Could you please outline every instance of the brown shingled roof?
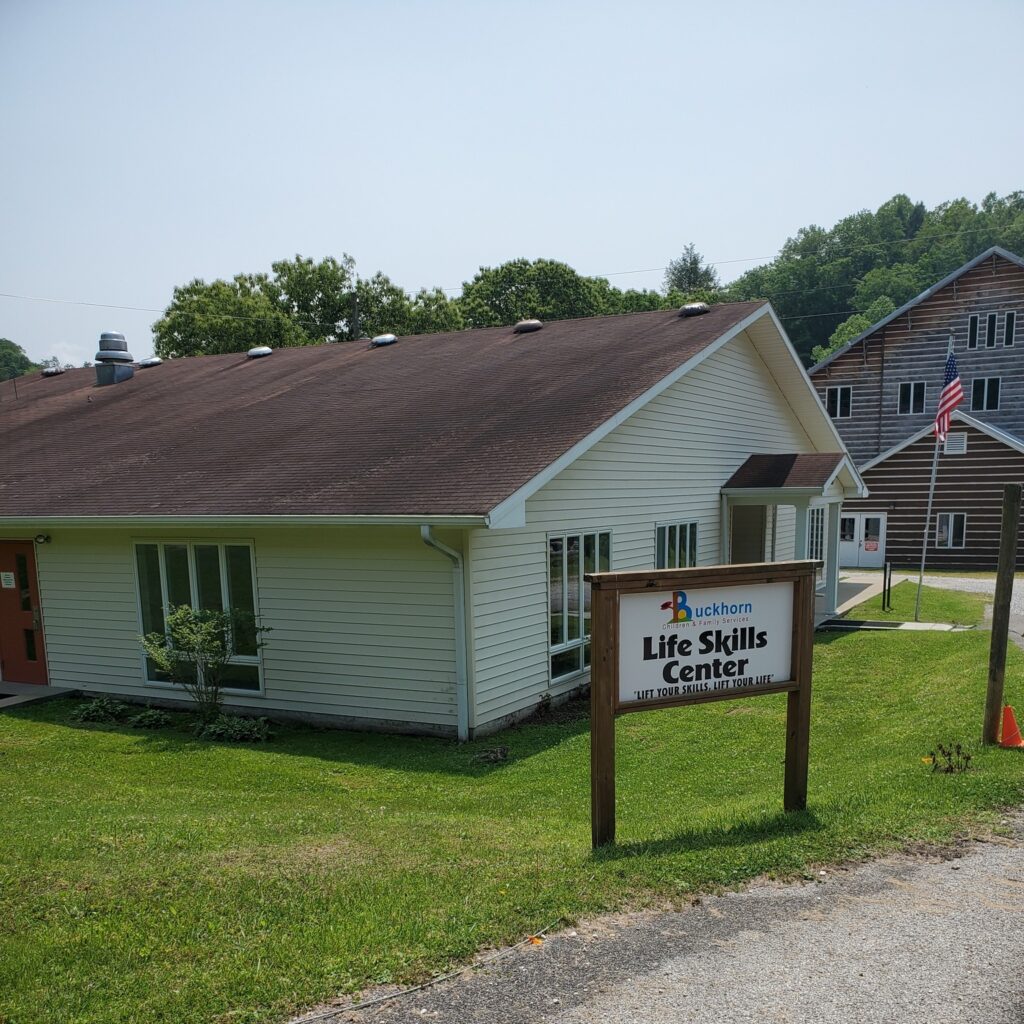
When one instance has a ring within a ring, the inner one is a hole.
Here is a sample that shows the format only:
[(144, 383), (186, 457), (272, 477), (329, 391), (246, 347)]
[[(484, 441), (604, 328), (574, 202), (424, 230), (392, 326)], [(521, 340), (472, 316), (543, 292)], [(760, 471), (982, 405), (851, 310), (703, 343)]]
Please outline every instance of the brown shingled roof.
[(845, 456), (841, 453), (815, 453), (811, 454), (756, 454), (749, 457), (723, 486), (726, 489), (757, 488), (818, 488), (826, 485)]
[(375, 515), (484, 515), (621, 409), (761, 307), (760, 301), (713, 306), (708, 314), (687, 319), (665, 311), (555, 322), (535, 333), (515, 335), (510, 327), (401, 338), (392, 346), (370, 350), (363, 342), (283, 349), (256, 361), (237, 354), (169, 360), (120, 384), (97, 388), (93, 369), (72, 370), (54, 378), (25, 378), (0, 385), (0, 516)]

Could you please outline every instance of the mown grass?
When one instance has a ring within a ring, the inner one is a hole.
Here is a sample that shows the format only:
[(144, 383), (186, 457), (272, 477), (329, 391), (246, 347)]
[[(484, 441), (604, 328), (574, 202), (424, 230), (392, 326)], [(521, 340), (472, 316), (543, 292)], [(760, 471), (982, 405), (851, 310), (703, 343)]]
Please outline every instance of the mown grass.
[[(989, 595), (943, 589), (923, 586), (922, 593), (920, 621), (980, 626), (984, 623), (985, 607), (993, 602)], [(857, 620), (900, 621), (913, 621), (916, 601), (917, 581), (904, 581), (893, 586), (891, 593), (892, 610), (882, 611), (882, 597), (878, 595), (852, 609), (845, 617)]]
[[(626, 716), (617, 723), (619, 844), (594, 856), (590, 847), (587, 721), (535, 724), (465, 746), (433, 740), (285, 729), (266, 747), (236, 747), (195, 740), (183, 731), (146, 732), (70, 722), (71, 702), (51, 702), (0, 717), (0, 1020), (11, 1022), (213, 1022), (239, 1024), (284, 1020), (296, 1008), (375, 982), (411, 982), (493, 944), (507, 943), (557, 920), (618, 906), (681, 899), (698, 890), (738, 884), (759, 874), (799, 875), (818, 862), (858, 857), (911, 842), (940, 842), (989, 829), (999, 808), (1024, 798), (1024, 758), (1013, 751), (978, 749), (987, 653), (987, 634), (860, 634), (823, 634), (816, 647), (809, 809), (798, 816), (781, 814), (784, 697), (767, 697)], [(934, 776), (920, 760), (938, 742), (964, 742), (977, 753), (974, 770), (964, 775)], [(1010, 649), (1008, 696), (1024, 703), (1024, 656)], [(507, 762), (483, 763), (477, 755), (501, 744), (510, 750)]]

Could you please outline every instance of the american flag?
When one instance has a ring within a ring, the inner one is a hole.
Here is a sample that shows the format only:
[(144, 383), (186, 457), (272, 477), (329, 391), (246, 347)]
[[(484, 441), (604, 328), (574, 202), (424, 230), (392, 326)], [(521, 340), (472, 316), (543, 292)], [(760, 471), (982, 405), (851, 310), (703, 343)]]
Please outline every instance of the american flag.
[(945, 442), (950, 426), (950, 414), (965, 399), (954, 354), (951, 348), (946, 359), (943, 387), (940, 394), (934, 428), (934, 432), (939, 442)]

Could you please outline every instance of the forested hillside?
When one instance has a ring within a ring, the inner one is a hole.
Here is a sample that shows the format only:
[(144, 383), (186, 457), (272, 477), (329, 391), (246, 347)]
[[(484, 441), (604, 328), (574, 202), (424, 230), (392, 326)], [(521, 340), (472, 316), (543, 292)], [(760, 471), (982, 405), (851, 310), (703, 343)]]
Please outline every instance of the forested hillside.
[(353, 259), (346, 255), (317, 262), (299, 256), (273, 264), (270, 273), (241, 273), (229, 281), (193, 281), (174, 290), (174, 298), (154, 327), (157, 354), (171, 356), (242, 350), (257, 344), (284, 346), (348, 340), (387, 331), (404, 335), (508, 324), (532, 315), (548, 320), (671, 307), (694, 297), (711, 301), (770, 298), (804, 360), (820, 359), (829, 344), (841, 344), (993, 243), (1024, 255), (1024, 191), (1001, 197), (991, 193), (978, 205), (960, 198), (930, 209), (900, 193), (873, 212), (864, 209), (827, 228), (810, 224), (786, 241), (775, 259), (722, 286), (715, 268), (704, 263), (692, 244), (680, 246), (682, 255), (666, 266), (664, 290), (621, 290), (602, 278), (583, 276), (566, 264), (551, 259), (516, 259), (494, 268), (484, 267), (453, 296), (436, 287), (411, 294), (380, 271), (362, 278)]

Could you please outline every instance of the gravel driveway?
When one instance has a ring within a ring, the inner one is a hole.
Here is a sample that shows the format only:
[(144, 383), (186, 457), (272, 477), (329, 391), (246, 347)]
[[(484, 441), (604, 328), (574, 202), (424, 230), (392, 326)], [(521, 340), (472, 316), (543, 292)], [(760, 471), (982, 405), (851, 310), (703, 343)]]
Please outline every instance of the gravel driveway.
[(1009, 819), (1014, 838), (969, 845), (951, 854), (904, 855), (819, 874), (816, 881), (785, 885), (761, 884), (741, 892), (706, 899), (681, 911), (606, 916), (557, 934), (538, 946), (519, 947), (491, 966), (367, 1010), (341, 1010), (331, 1020), (367, 1024), (407, 1024), (417, 1021), (469, 1024), (592, 1024), (612, 1022), (631, 1024), (745, 1024), (751, 1022), (914, 1024), (1020, 1024), (1024, 1019), (1024, 816)]

